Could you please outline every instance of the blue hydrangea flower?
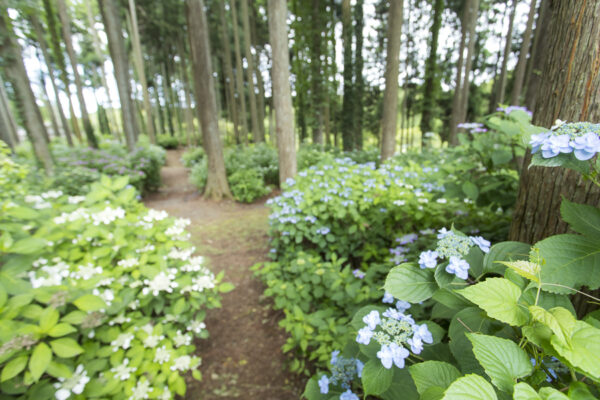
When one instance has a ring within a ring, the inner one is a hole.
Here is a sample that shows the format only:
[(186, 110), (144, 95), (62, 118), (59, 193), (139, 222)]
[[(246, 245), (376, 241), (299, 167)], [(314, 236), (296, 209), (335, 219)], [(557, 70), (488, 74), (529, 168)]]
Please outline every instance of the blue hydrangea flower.
[(319, 379), (318, 383), (320, 390), (321, 393), (323, 394), (327, 394), (329, 390), (329, 382), (330, 384), (329, 378), (325, 375), (324, 375)]
[(405, 301), (400, 300), (396, 302), (396, 307), (400, 312), (404, 312), (405, 311), (411, 307), (411, 305), (410, 303)]
[(415, 324), (413, 327), (413, 338), (417, 338), (423, 341), (424, 342), (429, 344), (433, 343), (433, 337), (426, 324), (418, 325)]
[(330, 228), (326, 227), (322, 227), (322, 228), (317, 229), (316, 233), (322, 235), (328, 235), (326, 234), (330, 233)]
[(375, 329), (377, 325), (381, 323), (380, 315), (378, 311), (374, 310), (368, 314), (363, 317), (362, 321), (367, 325), (370, 330), (374, 330)]
[(364, 363), (362, 362), (358, 359), (356, 359), (356, 364), (357, 374), (360, 379), (362, 376), (362, 371), (364, 367)]
[(470, 237), (470, 238), (473, 244), (478, 246), (484, 253), (489, 253), (491, 244), (489, 241), (480, 236), (472, 237), (474, 236)]
[(359, 269), (355, 269), (353, 270), (353, 274), (356, 278), (360, 279), (364, 279), (365, 275), (365, 273)]
[(437, 261), (438, 253), (434, 251), (429, 250), (421, 253), (419, 259), (419, 265), (421, 269), (430, 268), (435, 268), (437, 265)]
[(394, 302), (394, 298), (393, 295), (387, 292), (386, 291), (383, 297), (382, 302), (385, 303), (391, 304)]
[(467, 279), (468, 277), (469, 264), (466, 261), (455, 256), (451, 256), (449, 264), (446, 267), (446, 272), (453, 274), (462, 279)]
[(546, 141), (550, 136), (550, 132), (545, 132), (543, 133), (531, 135), (530, 142), (529, 142), (532, 147), (532, 153), (536, 153)]
[(331, 361), (330, 361), (332, 365), (336, 364), (339, 356), (340, 352), (339, 350), (333, 350), (331, 354)]
[(356, 341), (361, 344), (367, 345), (369, 344), (372, 337), (373, 337), (374, 333), (369, 327), (364, 327), (358, 331), (358, 335), (357, 336)]
[(574, 154), (577, 159), (582, 161), (591, 159), (596, 153), (600, 151), (600, 139), (596, 133), (588, 132), (583, 135), (575, 138), (569, 143), (574, 150)]
[(420, 354), (420, 353), (423, 349), (423, 341), (418, 337), (414, 337), (409, 339), (408, 338), (407, 342), (411, 347), (411, 351), (415, 354)]
[(360, 400), (358, 396), (355, 394), (349, 389), (348, 390), (340, 395), (340, 400)]
[(388, 345), (382, 345), (381, 350), (377, 352), (377, 356), (381, 361), (383, 366), (387, 369), (391, 368), (392, 364), (399, 368), (403, 369), (405, 364), (405, 360), (409, 355), (409, 351), (395, 343), (391, 343)]
[(542, 158), (551, 158), (556, 156), (560, 153), (569, 153), (573, 151), (573, 149), (570, 145), (570, 136), (565, 134), (563, 135), (554, 135), (549, 137), (544, 143), (541, 147), (542, 151)]
[(437, 239), (441, 239), (449, 235), (451, 235), (453, 234), (452, 231), (448, 231), (444, 226), (442, 229), (438, 230)]

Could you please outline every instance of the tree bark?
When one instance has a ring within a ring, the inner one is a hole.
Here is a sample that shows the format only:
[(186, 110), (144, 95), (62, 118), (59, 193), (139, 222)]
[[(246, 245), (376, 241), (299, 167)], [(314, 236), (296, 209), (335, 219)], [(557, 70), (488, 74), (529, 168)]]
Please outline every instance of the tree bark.
[(226, 84), (226, 88), (230, 101), (232, 122), (234, 126), (234, 131), (235, 143), (240, 144), (239, 119), (237, 103), (235, 92), (235, 86), (231, 54), (230, 40), (227, 21), (224, 1), (218, 1), (219, 10), (221, 23), (220, 28), (223, 46), (223, 54), (225, 74)]
[[(600, 13), (600, 0), (579, 1), (575, 0), (563, 0), (550, 2), (551, 13), (546, 61), (541, 78), (540, 92), (533, 118), (533, 124), (550, 127), (557, 118), (568, 121), (588, 121), (596, 123), (600, 122), (600, 26), (597, 22), (597, 18)], [(563, 198), (571, 201), (600, 206), (600, 189), (588, 181), (584, 181), (579, 173), (563, 168), (552, 168), (532, 167), (522, 169), (519, 193), (511, 226), (509, 239), (532, 243), (552, 235), (567, 232), (567, 224), (560, 219), (560, 204)], [(531, 158), (529, 153), (523, 165), (528, 165)]]
[(268, 4), (269, 38), (272, 50), (272, 65), (273, 101), (276, 117), (276, 132), (279, 160), (279, 178), (281, 184), (289, 178), (293, 178), (297, 173), (295, 136), (289, 72), (289, 58), (287, 26), (286, 22), (287, 10), (286, 0), (269, 0)]
[(507, 34), (505, 40), (505, 44), (502, 63), (499, 83), (498, 88), (498, 93), (496, 97), (498, 103), (503, 105), (505, 96), (507, 79), (507, 63), (511, 52), (512, 42), (512, 33), (513, 29), (516, 10), (518, 2), (517, 0), (513, 0), (511, 12), (509, 18), (509, 22)]
[(541, 82), (541, 71), (544, 66), (546, 58), (546, 51), (549, 44), (548, 36), (549, 28), (549, 22), (551, 15), (549, 4), (551, 0), (541, 0), (540, 8), (538, 18), (536, 25), (535, 36), (530, 59), (526, 74), (525, 91), (525, 105), (530, 110), (535, 110)]
[(363, 67), (364, 63), (363, 56), (363, 29), (364, 23), (363, 10), (364, 0), (357, 0), (355, 7), (355, 30), (356, 44), (354, 70), (355, 82), (354, 86), (355, 96), (355, 110), (354, 115), (355, 119), (354, 126), (354, 147), (359, 150), (361, 150), (363, 146), (363, 106), (364, 88), (365, 86), (363, 74)]
[(248, 140), (247, 112), (246, 108), (245, 91), (243, 81), (243, 68), (241, 54), (241, 49), (239, 37), (239, 29), (238, 25), (239, 21), (237, 15), (236, 0), (230, 0), (230, 8), (232, 16), (232, 25), (234, 41), (234, 49), (236, 64), (236, 69), (235, 74), (238, 96), (240, 103), (240, 116), (242, 131), (242, 141), (247, 144)]
[(257, 113), (259, 129), (263, 138), (263, 141), (265, 141), (266, 132), (265, 127), (265, 109), (266, 111), (265, 102), (266, 104), (265, 95), (265, 89), (263, 77), (260, 65), (260, 58), (263, 48), (258, 36), (257, 27), (257, 13), (254, 4), (251, 9), (251, 32), (252, 42), (255, 49), (255, 71), (257, 82), (258, 91), (257, 98)]
[(322, 77), (323, 73), (321, 66), (322, 46), (323, 40), (321, 34), (324, 28), (321, 18), (322, 14), (321, 5), (323, 0), (312, 0), (311, 24), (310, 26), (311, 32), (310, 49), (310, 62), (312, 98), (312, 138), (314, 144), (324, 145), (323, 128), (323, 108), (324, 100), (323, 81)]
[(71, 32), (70, 18), (67, 11), (65, 0), (56, 0), (58, 15), (62, 25), (62, 32), (67, 54), (72, 68), (74, 80), (76, 87), (76, 92), (87, 141), (89, 146), (96, 148), (99, 146), (89, 116), (83, 93), (83, 83), (79, 74), (77, 58), (73, 46)]
[(218, 119), (216, 107), (216, 99), (212, 71), (208, 27), (204, 10), (203, 0), (186, 0), (186, 11), (191, 52), (192, 56), (192, 67), (194, 78), (196, 106), (202, 128), (203, 141), (208, 160), (208, 176), (204, 192), (204, 196), (218, 201), (224, 197), (231, 198), (231, 195), (226, 175), (221, 141), (218, 128)]
[(187, 55), (185, 49), (185, 44), (183, 40), (179, 40), (178, 44), (181, 61), (180, 66), (183, 83), (185, 107), (184, 113), (186, 125), (186, 130), (188, 137), (188, 146), (190, 142), (192, 139), (197, 145), (198, 141), (195, 132), (194, 119), (194, 115), (192, 107), (192, 99), (186, 59)]
[(17, 104), (25, 129), (33, 147), (34, 152), (39, 161), (43, 166), (48, 175), (52, 175), (54, 168), (53, 160), (47, 143), (45, 139), (48, 135), (42, 119), (41, 113), (38, 107), (32, 90), (30, 84), (22, 57), (22, 51), (18, 43), (14, 39), (15, 35), (9, 24), (9, 17), (6, 7), (0, 10), (0, 32), (4, 32), (0, 37), (0, 56), (1, 64), (13, 88)]
[(353, 84), (353, 77), (354, 71), (353, 64), (352, 37), (352, 30), (351, 9), (350, 0), (342, 0), (341, 8), (342, 14), (342, 29), (343, 51), (344, 62), (343, 81), (343, 89), (342, 112), (341, 120), (342, 132), (342, 141), (344, 151), (350, 151), (354, 148), (353, 121), (355, 98), (353, 94), (354, 85)]
[[(48, 111), (54, 136), (60, 139), (60, 132), (59, 127), (55, 113), (49, 97), (48, 92), (46, 88), (46, 77), (44, 71), (40, 70), (39, 72), (40, 76), (40, 80), (41, 92), (43, 98), (44, 106)], [(38, 61), (42, 64), (41, 55), (38, 53)], [(50, 136), (48, 136), (47, 141), (49, 144), (50, 140)]]
[(247, 66), (246, 70), (250, 110), (251, 122), (253, 138), (254, 142), (260, 142), (264, 141), (264, 133), (260, 131), (258, 120), (258, 116), (254, 80), (254, 75), (255, 71), (254, 60), (251, 49), (251, 40), (248, 4), (247, 5), (248, 0), (241, 0), (242, 21), (244, 40), (244, 47)]
[(398, 86), (399, 64), (399, 56), (403, 15), (403, 0), (391, 0), (388, 20), (387, 51), (385, 75), (385, 87), (383, 105), (382, 127), (381, 158), (383, 162), (395, 154), (398, 106)]
[(128, 56), (125, 49), (120, 18), (117, 8), (115, 7), (114, 0), (99, 0), (100, 9), (102, 16), (108, 41), (108, 45), (112, 61), (119, 94), (124, 131), (128, 150), (133, 151), (138, 135), (138, 128), (135, 105), (132, 103)]
[(523, 41), (519, 55), (519, 57), (514, 74), (514, 82), (511, 97), (511, 105), (518, 105), (520, 101), (526, 69), (527, 63), (527, 57), (530, 52), (530, 46), (533, 27), (533, 23), (535, 18), (537, 0), (531, 0), (530, 8), (526, 28), (523, 34)]
[(0, 74), (0, 130), (3, 134), (2, 138), (9, 146), (13, 150), (19, 143), (17, 132), (17, 125), (8, 101), (4, 84), (4, 83)]
[(480, 0), (472, 0), (469, 9), (469, 34), (468, 39), (469, 39), (467, 51), (467, 56), (465, 66), (465, 70), (463, 74), (462, 92), (460, 102), (460, 111), (459, 118), (461, 122), (465, 122), (466, 120), (468, 109), (468, 103), (470, 91), (470, 75), (474, 58), (473, 55), (477, 38), (476, 29)]

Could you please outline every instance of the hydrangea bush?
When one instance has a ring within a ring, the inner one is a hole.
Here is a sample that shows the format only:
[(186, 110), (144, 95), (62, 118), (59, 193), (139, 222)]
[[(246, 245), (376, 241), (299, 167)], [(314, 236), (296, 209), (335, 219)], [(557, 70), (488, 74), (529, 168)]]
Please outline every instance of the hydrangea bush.
[(195, 354), (195, 341), (209, 336), (203, 321), (206, 309), (220, 306), (220, 293), (233, 289), (231, 284), (222, 282), (222, 274), (215, 276), (206, 266), (202, 257), (195, 256), (185, 228), (190, 221), (172, 219), (164, 212), (146, 208), (135, 199), (136, 192), (125, 177), (112, 180), (104, 175), (86, 196), (70, 196), (58, 191), (24, 195), (18, 193), (0, 202), (0, 266), (0, 388), (5, 398), (66, 399), (82, 398), (171, 399), (186, 392), (184, 374), (190, 373), (199, 380), (198, 366), (202, 360)]

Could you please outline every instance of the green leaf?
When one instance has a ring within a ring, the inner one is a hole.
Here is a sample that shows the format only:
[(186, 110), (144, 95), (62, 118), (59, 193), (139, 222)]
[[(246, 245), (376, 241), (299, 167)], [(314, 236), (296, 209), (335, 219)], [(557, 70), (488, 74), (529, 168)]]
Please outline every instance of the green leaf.
[(446, 390), (440, 387), (434, 386), (425, 391), (420, 397), (420, 400), (441, 400), (444, 396), (444, 391)]
[(309, 400), (328, 400), (331, 396), (331, 391), (327, 394), (322, 394), (319, 387), (318, 383), (318, 379), (323, 375), (319, 374), (318, 376), (314, 376), (307, 382), (302, 398), (305, 398)]
[(370, 359), (365, 365), (362, 372), (362, 376), (361, 380), (364, 388), (365, 395), (380, 395), (389, 389), (394, 374), (393, 367), (389, 369), (385, 368), (381, 363), (379, 359)]
[(4, 382), (16, 376), (26, 368), (29, 358), (27, 355), (23, 355), (12, 360), (5, 365), (0, 376), (0, 382)]
[(45, 342), (40, 342), (34, 349), (32, 353), (31, 357), (29, 361), (29, 370), (31, 373), (33, 380), (37, 382), (42, 375), (46, 370), (49, 364), (52, 359), (52, 351)]
[(528, 260), (531, 247), (530, 245), (524, 243), (512, 241), (508, 241), (495, 244), (491, 247), (489, 252), (484, 257), (484, 273), (495, 273), (502, 274), (505, 268), (495, 262), (499, 261), (505, 261)]
[(539, 276), (540, 274), (541, 268), (539, 264), (528, 261), (522, 260), (518, 260), (510, 262), (501, 261), (497, 262), (506, 266), (521, 276), (534, 282), (539, 284), (540, 280)]
[(50, 375), (56, 378), (68, 378), (72, 376), (72, 371), (64, 364), (55, 361), (51, 361), (49, 364), (46, 372)]
[[(556, 293), (573, 293), (573, 291), (563, 287), (578, 289), (582, 286), (586, 286), (591, 289), (597, 289), (600, 285), (600, 244), (597, 238), (592, 239), (585, 236), (570, 234), (554, 235), (535, 244), (540, 256), (545, 263), (542, 268), (541, 280), (543, 284), (541, 289)], [(553, 286), (547, 284), (557, 284), (562, 286)]]
[(444, 390), (451, 385), (450, 384), (461, 376), (460, 371), (455, 367), (449, 363), (436, 361), (424, 361), (426, 362), (417, 363), (409, 367), (409, 371), (418, 391), (421, 395), (429, 389), (433, 387), (439, 387)]
[[(386, 400), (395, 400), (399, 399), (406, 400), (419, 400), (420, 398), (415, 385), (406, 367), (402, 369), (393, 367), (393, 378), (390, 386), (384, 393), (380, 395), (381, 399)], [(336, 400), (340, 397), (335, 397)]]
[(491, 317), (514, 326), (523, 326), (528, 320), (528, 314), (518, 304), (519, 297), (521, 296), (521, 291), (518, 286), (506, 279), (502, 278), (489, 278), (484, 281), (464, 289), (457, 291), (463, 296), (483, 309)]
[(556, 336), (551, 337), (551, 343), (557, 352), (574, 366), (580, 369), (591, 376), (596, 381), (600, 380), (600, 330), (582, 321), (576, 321), (572, 330), (571, 335), (566, 335), (566, 341)]
[(486, 381), (485, 379), (478, 375), (470, 374), (458, 379), (459, 380), (454, 381), (446, 391), (442, 400), (497, 400), (497, 397), (491, 384)]
[(386, 281), (384, 286), (385, 290), (391, 294), (396, 298), (402, 300), (412, 303), (417, 303), (429, 299), (435, 292), (439, 288), (434, 278), (434, 272), (430, 269), (421, 269), (411, 264), (402, 264), (393, 268), (386, 277)]
[(542, 399), (543, 400), (569, 400), (569, 397), (557, 390), (553, 388), (549, 387), (544, 387), (539, 390), (539, 393)]
[(483, 367), (486, 373), (491, 379), (493, 384), (501, 390), (507, 392), (512, 392), (514, 383), (518, 379), (529, 375), (533, 372), (533, 367), (526, 352), (521, 349), (517, 344), (509, 340), (487, 335), (466, 333), (473, 346), (473, 351), (477, 359)]
[(479, 195), (479, 191), (477, 186), (471, 182), (469, 181), (465, 181), (462, 186), (462, 189), (465, 195), (469, 198), (474, 201), (476, 201)]
[(56, 325), (53, 328), (48, 331), (48, 335), (52, 337), (59, 337), (67, 335), (76, 331), (76, 328), (71, 325), (67, 323), (60, 323)]
[(58, 311), (54, 307), (49, 307), (44, 310), (40, 318), (40, 323), (39, 325), (42, 332), (47, 332), (56, 325), (60, 316)]
[(28, 238), (21, 239), (17, 241), (8, 249), (7, 253), (28, 254), (33, 254), (41, 250), (47, 246), (47, 241), (43, 239), (35, 237), (26, 237)]
[(449, 346), (452, 354), (458, 363), (463, 373), (477, 373), (483, 375), (484, 371), (472, 352), (472, 344), (466, 336), (465, 332), (480, 332), (486, 334), (491, 334), (497, 331), (496, 325), (495, 321), (487, 317), (483, 311), (476, 307), (470, 307), (462, 310), (455, 315), (451, 321), (448, 333), (450, 340)]
[(574, 400), (594, 400), (597, 398), (592, 395), (589, 389), (585, 383), (581, 382), (574, 382), (570, 384), (568, 395), (569, 399)]
[(218, 286), (218, 289), (220, 293), (227, 293), (233, 290), (235, 287), (232, 283), (228, 282), (224, 282)]
[(87, 294), (79, 298), (73, 302), (80, 310), (88, 312), (93, 311), (97, 311), (106, 308), (106, 303), (99, 297), (91, 294)]
[(84, 352), (83, 348), (73, 339), (69, 338), (61, 338), (50, 342), (50, 345), (54, 353), (58, 356), (64, 358), (68, 358), (73, 357)]
[(566, 199), (563, 199), (560, 206), (561, 216), (564, 221), (568, 223), (570, 228), (576, 232), (593, 237), (600, 237), (600, 210), (593, 206), (571, 202)]
[(542, 400), (536, 391), (530, 386), (527, 383), (522, 382), (515, 384), (514, 388), (513, 399), (516, 400)]

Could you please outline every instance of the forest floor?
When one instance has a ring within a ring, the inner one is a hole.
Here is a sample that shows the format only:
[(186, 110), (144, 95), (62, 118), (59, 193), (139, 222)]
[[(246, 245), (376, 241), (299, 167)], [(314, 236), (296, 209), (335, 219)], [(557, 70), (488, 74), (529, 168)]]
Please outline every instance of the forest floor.
[(189, 378), (186, 399), (221, 400), (233, 399), (298, 400), (303, 390), (305, 379), (290, 372), (287, 368), (288, 358), (280, 351), (285, 339), (285, 334), (277, 325), (282, 316), (280, 312), (272, 310), (270, 301), (262, 296), (263, 284), (253, 276), (250, 267), (256, 263), (267, 260), (268, 248), (268, 210), (263, 200), (248, 205), (227, 201), (217, 203), (203, 199), (188, 179), (188, 172), (180, 160), (183, 150), (169, 150), (167, 154), (167, 162), (161, 171), (163, 186), (158, 192), (148, 196), (144, 201), (147, 207), (167, 211), (171, 216), (191, 219), (191, 239), (197, 250), (197, 254), (207, 258), (209, 266), (214, 273), (225, 271), (225, 281), (233, 282), (235, 290), (223, 295), (222, 308), (208, 311), (205, 322), (211, 337), (196, 342), (197, 354), (203, 359), (200, 368), (203, 378), (201, 382)]

